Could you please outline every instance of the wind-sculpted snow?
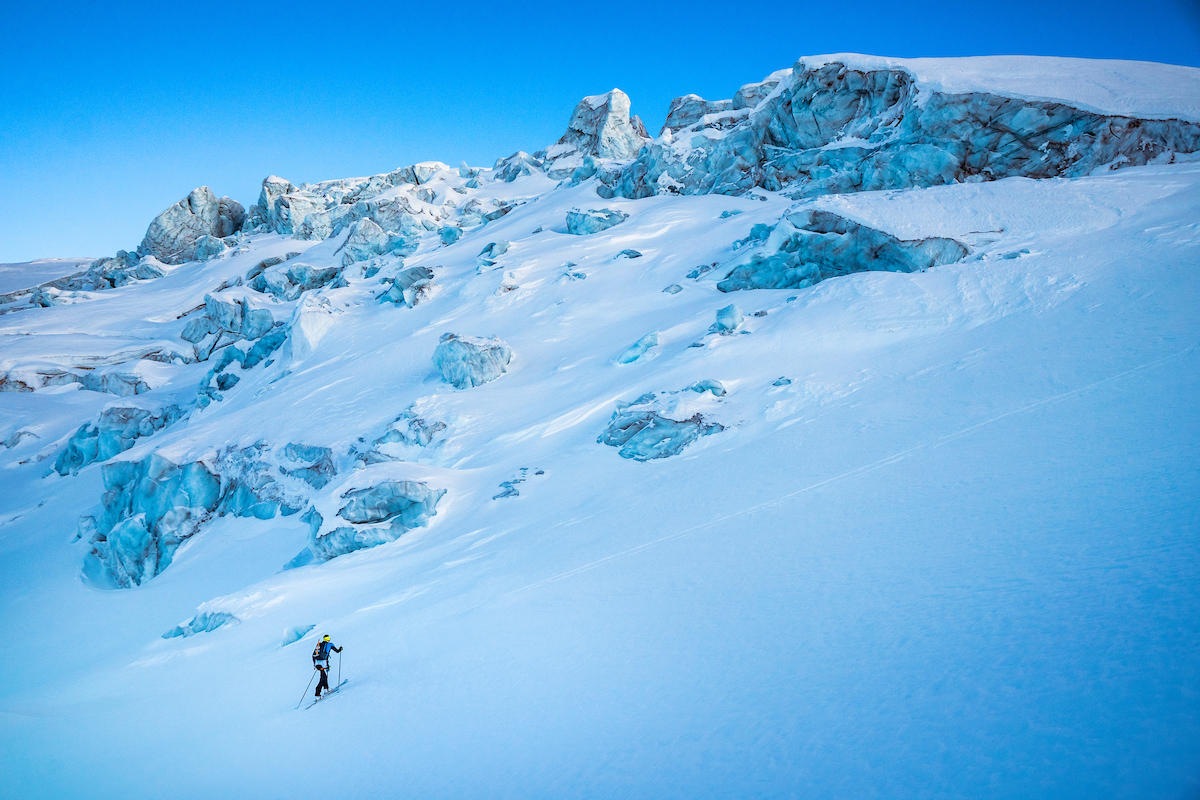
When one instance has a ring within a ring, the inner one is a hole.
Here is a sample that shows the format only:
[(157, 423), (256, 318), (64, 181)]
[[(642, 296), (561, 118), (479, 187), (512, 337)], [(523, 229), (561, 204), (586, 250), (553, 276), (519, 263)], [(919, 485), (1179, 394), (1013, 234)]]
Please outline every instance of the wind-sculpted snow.
[(724, 387), (714, 381), (703, 381), (681, 391), (644, 394), (630, 403), (619, 404), (596, 442), (618, 448), (620, 457), (640, 461), (666, 458), (677, 455), (699, 438), (724, 430), (724, 426), (712, 420), (711, 415), (718, 398), (725, 395)]
[(188, 196), (164, 211), (152, 221), (138, 250), (139, 255), (153, 255), (165, 264), (178, 264), (220, 252), (224, 247), (215, 241), (231, 236), (241, 230), (245, 219), (245, 210), (240, 204), (228, 197), (217, 198), (206, 185), (192, 191)]
[(452, 333), (448, 333), (443, 336), (434, 353), (434, 363), (444, 381), (459, 389), (475, 387), (496, 379), (505, 373), (512, 358), (512, 351), (503, 341), (494, 338), (462, 337)]
[(831, 277), (865, 271), (913, 272), (957, 261), (967, 256), (968, 249), (957, 241), (946, 238), (929, 238), (916, 241), (905, 241), (826, 211), (803, 211), (787, 214), (775, 226), (755, 225), (749, 236), (735, 244), (735, 248), (747, 250), (716, 286), (720, 291), (728, 292), (745, 289), (805, 288)]
[(698, 99), (681, 98), (674, 102), (675, 122), (628, 164), (600, 169), (601, 195), (637, 198), (666, 192), (739, 194), (756, 187), (787, 191), (797, 197), (843, 192), (908, 188), (1018, 176), (1036, 178), (1081, 176), (1100, 168), (1138, 165), (1200, 150), (1200, 124), (1172, 119), (1141, 119), (1082, 110), (1065, 103), (1030, 100), (980, 92), (953, 94), (919, 88), (911, 73), (903, 69), (858, 70), (837, 62), (810, 68), (801, 61), (776, 85), (747, 93), (725, 111)]

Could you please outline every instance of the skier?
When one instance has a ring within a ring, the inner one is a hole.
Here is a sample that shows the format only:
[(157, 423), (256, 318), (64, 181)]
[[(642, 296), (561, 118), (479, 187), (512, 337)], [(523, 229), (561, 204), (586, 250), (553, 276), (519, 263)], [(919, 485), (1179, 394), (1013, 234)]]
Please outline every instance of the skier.
[(331, 650), (338, 653), (342, 652), (343, 648), (334, 645), (329, 635), (325, 634), (314, 650), (312, 655), (314, 667), (320, 672), (320, 679), (316, 688), (316, 697), (320, 698), (323, 690), (329, 690), (328, 674), (330, 654)]

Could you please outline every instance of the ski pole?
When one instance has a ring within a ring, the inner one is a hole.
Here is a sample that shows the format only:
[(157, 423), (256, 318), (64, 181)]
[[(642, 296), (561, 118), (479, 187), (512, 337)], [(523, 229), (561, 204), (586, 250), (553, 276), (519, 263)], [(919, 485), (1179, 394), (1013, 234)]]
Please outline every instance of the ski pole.
[(314, 671), (295, 709), (299, 709), (304, 700), (307, 695), (308, 689), (316, 675), (316, 670), (314, 667)]
[(340, 652), (338, 655), (339, 660), (338, 665), (338, 682), (337, 684), (340, 688), (341, 682), (341, 677), (340, 679), (341, 671), (342, 659), (342, 655)]

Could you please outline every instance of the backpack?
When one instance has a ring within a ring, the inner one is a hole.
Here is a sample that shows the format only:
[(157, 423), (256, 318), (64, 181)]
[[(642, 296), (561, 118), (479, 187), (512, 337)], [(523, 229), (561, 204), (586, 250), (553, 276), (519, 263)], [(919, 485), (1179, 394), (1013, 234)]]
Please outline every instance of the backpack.
[(327, 643), (321, 640), (314, 649), (312, 656), (314, 663), (319, 660), (326, 660), (328, 657), (328, 652), (330, 643)]

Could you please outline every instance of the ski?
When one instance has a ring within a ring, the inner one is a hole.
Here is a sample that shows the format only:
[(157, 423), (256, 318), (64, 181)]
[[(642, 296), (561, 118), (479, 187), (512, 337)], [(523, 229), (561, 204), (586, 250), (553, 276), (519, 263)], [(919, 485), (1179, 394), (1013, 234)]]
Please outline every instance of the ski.
[(334, 687), (328, 690), (322, 695), (316, 698), (306, 706), (304, 706), (304, 710), (308, 710), (325, 698), (337, 692), (348, 682), (348, 678), (343, 680)]

